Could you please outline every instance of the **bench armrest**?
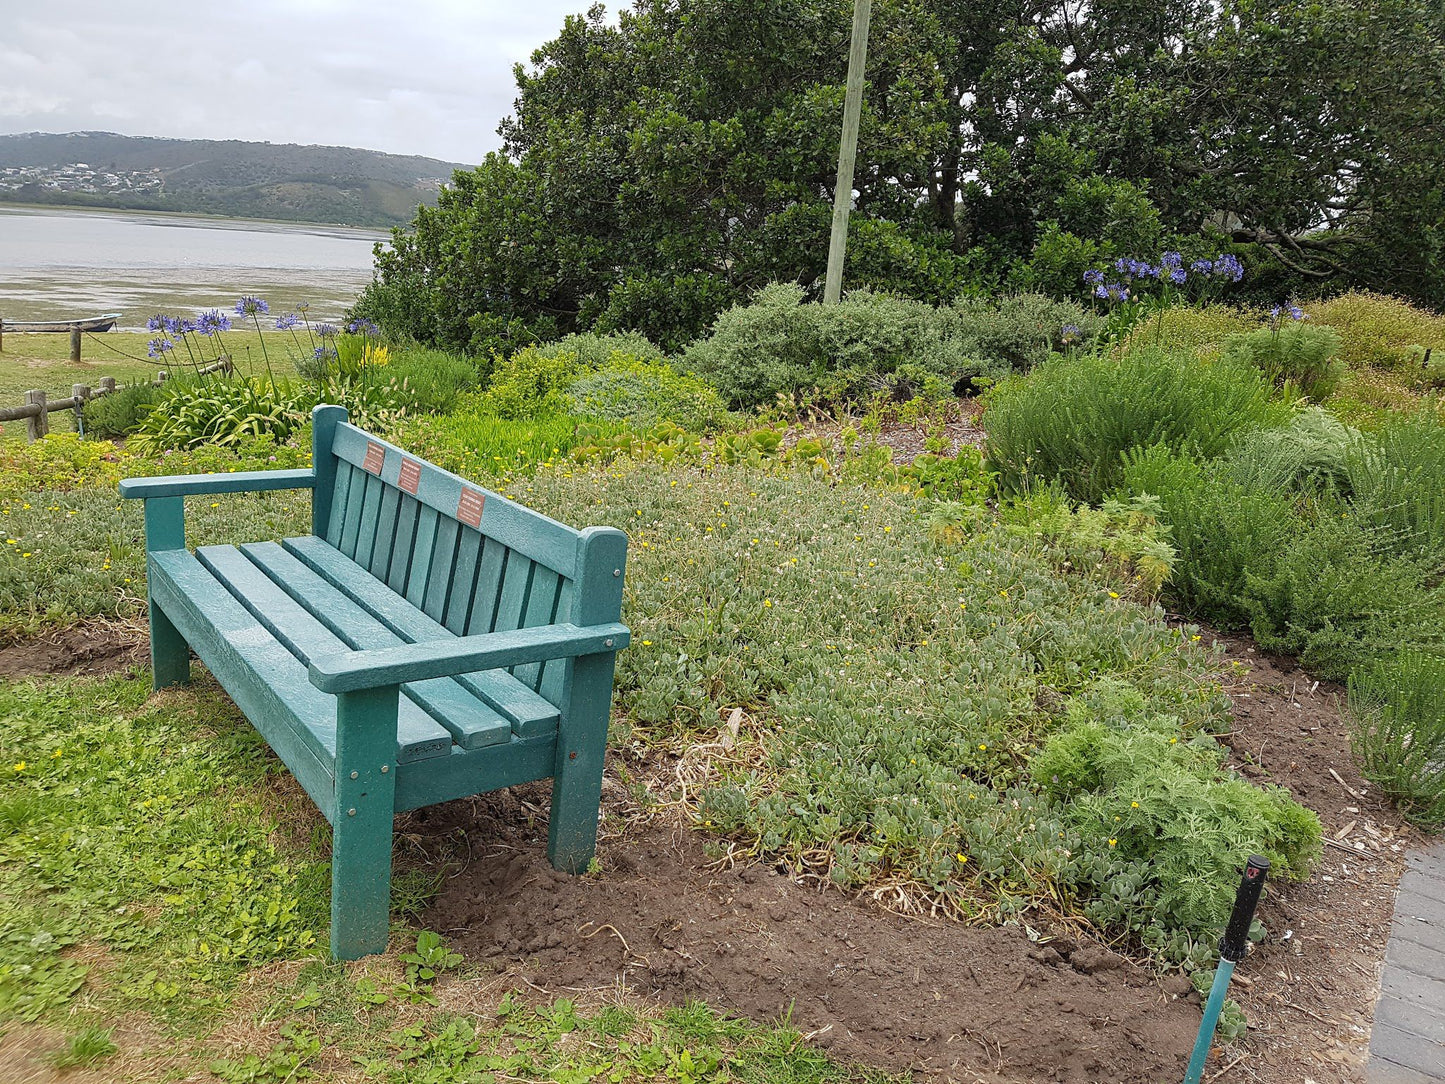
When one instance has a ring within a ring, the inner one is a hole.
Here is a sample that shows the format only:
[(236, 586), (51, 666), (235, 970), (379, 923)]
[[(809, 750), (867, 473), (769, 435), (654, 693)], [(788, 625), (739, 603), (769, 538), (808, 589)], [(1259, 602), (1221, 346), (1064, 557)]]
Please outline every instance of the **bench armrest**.
[(120, 496), (124, 498), (151, 498), (313, 488), (316, 476), (311, 468), (285, 470), (168, 476), (124, 479), (119, 483)]
[(309, 679), (320, 691), (336, 694), (566, 658), (615, 652), (627, 646), (631, 633), (625, 625), (614, 623), (582, 627), (566, 623), (369, 650), (349, 652), (314, 659), (309, 666)]

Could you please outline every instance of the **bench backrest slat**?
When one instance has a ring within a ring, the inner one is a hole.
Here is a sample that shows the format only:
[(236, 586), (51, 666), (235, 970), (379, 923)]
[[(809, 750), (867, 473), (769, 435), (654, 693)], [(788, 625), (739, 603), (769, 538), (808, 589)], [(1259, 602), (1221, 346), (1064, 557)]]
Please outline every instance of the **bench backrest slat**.
[[(581, 537), (577, 531), (429, 464), (337, 418), (332, 421), (332, 485), (324, 538), (456, 635), (519, 629), (572, 619)], [(522, 666), (516, 676), (532, 689), (559, 698), (565, 681), (565, 664)]]

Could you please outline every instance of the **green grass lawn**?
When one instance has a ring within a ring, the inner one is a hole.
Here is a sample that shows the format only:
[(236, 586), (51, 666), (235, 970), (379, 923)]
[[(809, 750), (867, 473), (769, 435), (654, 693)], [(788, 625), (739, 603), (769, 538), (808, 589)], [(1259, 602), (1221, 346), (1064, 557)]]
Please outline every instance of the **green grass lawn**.
[[(193, 357), (181, 348), (158, 360), (147, 357), (148, 344), (153, 334), (115, 331), (83, 336), (80, 364), (70, 362), (70, 340), (67, 334), (6, 332), (0, 353), (0, 406), (20, 406), (27, 389), (44, 390), (50, 399), (69, 397), (74, 383), (98, 387), (104, 377), (114, 377), (119, 384), (154, 379), (160, 369), (177, 374), (214, 360), (215, 347), (206, 342), (206, 353)], [(272, 372), (279, 378), (295, 375), (295, 356), (309, 348), (304, 333), (295, 340), (288, 332), (234, 330), (223, 335), (224, 346), (240, 372), (264, 374), (268, 355)], [(52, 430), (67, 431), (74, 429), (71, 414), (56, 412), (50, 416)], [(24, 435), (25, 422), (11, 422), (0, 427), (6, 435)]]
[(586, 1004), (532, 999), (500, 990), (479, 1012), (470, 969), (435, 936), (409, 928), (406, 909), (421, 898), (405, 877), (394, 884), (392, 951), (348, 966), (324, 959), (329, 873), (326, 823), (230, 701), (209, 678), (183, 689), (152, 695), (147, 672), (103, 678), (0, 683), (0, 898), (0, 943), (0, 1046), (62, 1069), (93, 1068), (102, 1080), (153, 1081), (212, 1077), (223, 1081), (376, 1080), (407, 1084), (495, 1081), (792, 1081), (801, 1084), (884, 1080), (884, 1075), (837, 1065), (806, 1044), (795, 1030), (740, 1023), (699, 1005), (661, 1011), (599, 996)]

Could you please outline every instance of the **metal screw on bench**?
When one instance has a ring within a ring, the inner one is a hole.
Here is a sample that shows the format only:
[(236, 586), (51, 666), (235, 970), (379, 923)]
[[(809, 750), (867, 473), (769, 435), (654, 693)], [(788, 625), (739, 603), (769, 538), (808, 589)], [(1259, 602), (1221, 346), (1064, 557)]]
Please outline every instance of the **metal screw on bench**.
[(1260, 856), (1250, 856), (1238, 888), (1232, 913), (1220, 943), (1221, 956), (1207, 1003), (1194, 1049), (1184, 1079), (1184, 1084), (1199, 1084), (1233, 970), (1247, 950), (1248, 935), (1270, 866), (1269, 860)]

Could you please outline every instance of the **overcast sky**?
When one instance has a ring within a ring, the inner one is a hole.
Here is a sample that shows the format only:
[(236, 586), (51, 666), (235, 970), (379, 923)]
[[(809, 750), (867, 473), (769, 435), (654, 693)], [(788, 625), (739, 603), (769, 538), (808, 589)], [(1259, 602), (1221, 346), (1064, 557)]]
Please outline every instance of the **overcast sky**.
[[(499, 145), (496, 124), (513, 108), (513, 66), (558, 32), (567, 14), (586, 10), (589, 0), (258, 0), (245, 4), (186, 0), (0, 0), (0, 132), (103, 130), (127, 134), (353, 146), (473, 164)], [(606, 4), (614, 18), (620, 0)]]

